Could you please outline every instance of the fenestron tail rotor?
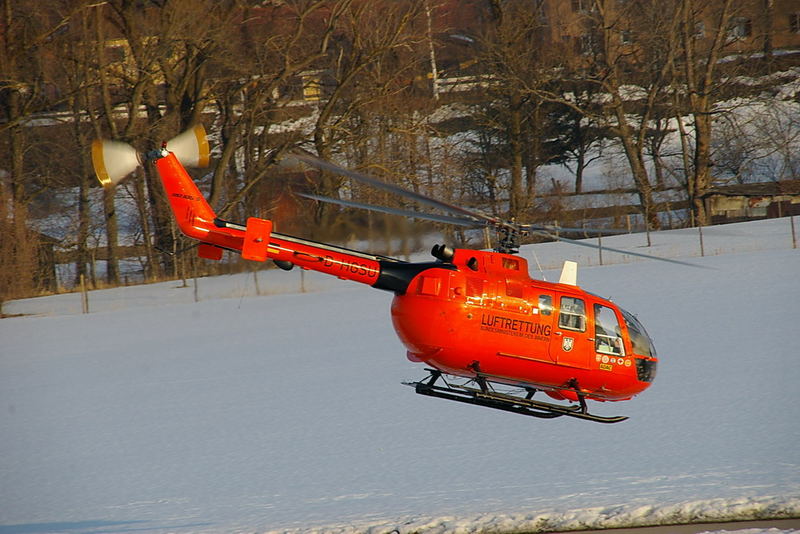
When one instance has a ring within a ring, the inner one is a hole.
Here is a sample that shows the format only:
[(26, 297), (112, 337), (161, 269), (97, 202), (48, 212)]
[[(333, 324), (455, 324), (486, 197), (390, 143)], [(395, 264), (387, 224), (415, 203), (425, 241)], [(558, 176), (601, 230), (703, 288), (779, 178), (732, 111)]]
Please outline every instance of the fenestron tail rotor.
[[(139, 154), (133, 146), (123, 142), (97, 139), (92, 144), (92, 163), (97, 178), (104, 187), (109, 187), (117, 184), (138, 167), (147, 159), (147, 155)], [(205, 130), (202, 125), (198, 124), (175, 137), (166, 143), (166, 149), (174, 154), (183, 165), (194, 167), (204, 167), (208, 165), (210, 152)]]

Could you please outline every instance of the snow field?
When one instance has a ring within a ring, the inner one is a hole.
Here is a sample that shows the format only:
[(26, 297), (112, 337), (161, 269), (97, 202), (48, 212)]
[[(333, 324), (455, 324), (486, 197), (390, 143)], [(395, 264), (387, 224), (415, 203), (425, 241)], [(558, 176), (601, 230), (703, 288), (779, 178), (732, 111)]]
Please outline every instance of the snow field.
[[(424, 376), (423, 367), (408, 361), (388, 319), (391, 294), (306, 273), (307, 293), (299, 293), (298, 273), (259, 272), (259, 285), (268, 295), (256, 296), (252, 274), (198, 280), (200, 302), (194, 302), (194, 288), (173, 282), (90, 293), (91, 314), (81, 315), (79, 295), (64, 295), (6, 303), (4, 312), (36, 314), (0, 320), (0, 532), (365, 532), (436, 533), (538, 531), (718, 520), (800, 516), (800, 364), (797, 359), (800, 253), (787, 242), (788, 218), (708, 229), (706, 244), (717, 240), (718, 254), (699, 258), (691, 230), (653, 234), (655, 250), (707, 267), (697, 269), (635, 258), (626, 263), (580, 268), (577, 280), (585, 289), (611, 298), (640, 317), (654, 339), (662, 362), (654, 386), (630, 402), (591, 405), (596, 413), (630, 415), (629, 421), (609, 426), (570, 420), (543, 421), (419, 396), (399, 382)], [(537, 277), (533, 253), (551, 269), (561, 261), (597, 252), (563, 244), (544, 244), (522, 250)], [(641, 235), (607, 238), (609, 246), (645, 251)], [(548, 281), (557, 279), (558, 271), (544, 271)]]

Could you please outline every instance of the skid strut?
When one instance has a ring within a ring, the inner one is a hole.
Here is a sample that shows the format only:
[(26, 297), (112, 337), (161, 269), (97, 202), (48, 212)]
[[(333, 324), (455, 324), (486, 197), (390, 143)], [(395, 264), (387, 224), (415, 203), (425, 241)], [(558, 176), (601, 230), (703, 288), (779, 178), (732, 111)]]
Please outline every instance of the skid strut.
[[(628, 416), (601, 416), (588, 413), (586, 401), (582, 394), (578, 396), (579, 406), (560, 405), (536, 400), (532, 398), (536, 390), (532, 388), (526, 388), (527, 392), (525, 397), (493, 391), (488, 386), (489, 381), (486, 375), (478, 375), (477, 381), (479, 388), (450, 384), (442, 378), (442, 371), (429, 369), (430, 375), (424, 379), (416, 382), (407, 382), (403, 384), (415, 387), (416, 393), (423, 395), (492, 408), (510, 412), (544, 419), (548, 419), (565, 416), (602, 423), (616, 423), (626, 420)], [(441, 385), (436, 384), (441, 380)]]

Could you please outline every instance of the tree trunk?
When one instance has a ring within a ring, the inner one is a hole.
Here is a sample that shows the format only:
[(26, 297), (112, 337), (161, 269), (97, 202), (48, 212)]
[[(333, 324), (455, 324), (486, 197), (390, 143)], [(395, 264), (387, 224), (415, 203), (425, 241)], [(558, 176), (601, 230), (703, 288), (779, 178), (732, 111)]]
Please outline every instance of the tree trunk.
[(118, 236), (118, 226), (117, 217), (115, 209), (115, 202), (116, 186), (104, 187), (103, 195), (106, 233), (107, 238), (106, 245), (107, 254), (106, 273), (106, 279), (109, 284), (119, 285), (119, 267), (117, 250)]
[(79, 178), (78, 207), (78, 225), (77, 248), (77, 254), (75, 266), (76, 284), (82, 277), (86, 277), (87, 273), (87, 266), (90, 260), (87, 244), (90, 222), (89, 185), (89, 178), (92, 172), (87, 168), (85, 156), (81, 160), (81, 174)]
[(584, 151), (582, 148), (578, 150), (576, 161), (575, 178), (575, 193), (581, 193), (582, 191), (583, 178), (585, 165), (585, 156)]
[(511, 96), (510, 103), (509, 130), (509, 146), (511, 163), (510, 167), (511, 181), (511, 194), (509, 210), (509, 215), (512, 220), (518, 219), (524, 210), (525, 206), (522, 178), (523, 163), (521, 98), (518, 92), (514, 91)]
[(693, 16), (694, 8), (694, 0), (682, 0), (682, 40), (685, 56), (683, 61), (686, 87), (688, 95), (689, 111), (693, 116), (695, 124), (695, 143), (692, 161), (693, 169), (687, 169), (687, 189), (694, 223), (698, 225), (709, 224), (703, 198), (712, 185), (712, 177), (710, 172), (712, 123), (711, 113), (715, 96), (719, 95), (719, 89), (715, 87), (715, 75), (719, 57), (726, 44), (727, 34), (733, 12), (733, 0), (722, 0), (710, 45), (701, 58), (697, 52)]
[[(711, 164), (710, 159), (712, 126), (710, 115), (706, 114), (694, 114), (696, 134), (694, 161), (694, 175), (692, 197), (692, 208), (694, 212), (695, 224), (700, 225), (705, 225), (709, 223), (705, 208), (704, 197), (712, 185), (713, 177), (710, 171)], [(708, 107), (708, 103), (704, 107)]]
[(774, 0), (763, 0), (763, 18), (764, 32), (763, 49), (765, 62), (770, 63), (773, 58), (773, 43), (774, 21)]
[(652, 196), (652, 188), (644, 161), (643, 154), (643, 148), (635, 139), (634, 134), (626, 120), (624, 105), (616, 92), (615, 105), (618, 124), (616, 128), (618, 137), (622, 144), (628, 161), (639, 198), (641, 210), (648, 228), (654, 230), (660, 229), (660, 223)]

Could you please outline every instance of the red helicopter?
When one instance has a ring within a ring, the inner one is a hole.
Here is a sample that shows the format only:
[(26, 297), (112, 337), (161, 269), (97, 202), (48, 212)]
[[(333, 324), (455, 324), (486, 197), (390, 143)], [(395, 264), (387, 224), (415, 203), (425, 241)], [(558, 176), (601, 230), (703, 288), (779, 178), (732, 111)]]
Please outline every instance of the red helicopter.
[[(295, 265), (395, 293), (390, 312), (394, 327), (411, 361), (427, 364), (427, 377), (409, 384), (417, 393), (541, 418), (570, 417), (604, 423), (625, 421), (626, 416), (603, 416), (590, 413), (586, 401), (626, 401), (648, 388), (654, 379), (658, 360), (652, 341), (636, 317), (605, 298), (586, 292), (576, 285), (577, 265), (566, 261), (558, 284), (530, 278), (526, 260), (517, 255), (520, 234), (540, 234), (580, 245), (595, 246), (554, 235), (561, 228), (518, 224), (442, 202), (302, 153), (292, 157), (324, 170), (332, 171), (446, 211), (452, 215), (441, 216), (381, 208), (385, 211), (473, 227), (493, 227), (501, 237), (494, 251), (456, 249), (440, 244), (432, 248), (433, 261), (413, 262), (361, 252), (273, 232), (271, 220), (252, 217), (243, 224), (219, 219), (183, 166), (206, 166), (210, 156), (203, 126), (197, 126), (141, 157), (131, 145), (112, 141), (95, 141), (91, 150), (95, 172), (103, 185), (115, 184), (141, 164), (152, 163), (156, 167), (177, 223), (184, 234), (199, 241), (199, 257), (219, 261), (224, 250), (237, 251), (246, 259), (260, 262), (271, 260), (287, 271)], [(537, 391), (566, 404), (533, 399)], [(376, 207), (335, 199), (340, 204), (370, 208)], [(648, 255), (623, 251), (628, 254), (654, 258)]]

